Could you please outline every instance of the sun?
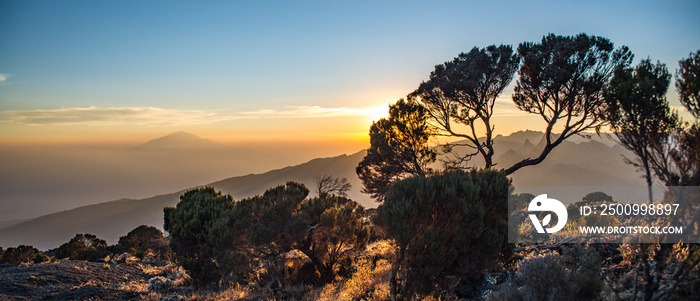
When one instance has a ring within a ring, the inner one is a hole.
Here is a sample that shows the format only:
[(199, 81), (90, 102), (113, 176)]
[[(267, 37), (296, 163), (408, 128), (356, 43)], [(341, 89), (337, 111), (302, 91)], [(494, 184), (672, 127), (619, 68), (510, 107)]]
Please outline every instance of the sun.
[(388, 105), (381, 105), (377, 106), (371, 107), (367, 109), (367, 116), (372, 120), (370, 121), (375, 122), (383, 118), (387, 118), (389, 109)]

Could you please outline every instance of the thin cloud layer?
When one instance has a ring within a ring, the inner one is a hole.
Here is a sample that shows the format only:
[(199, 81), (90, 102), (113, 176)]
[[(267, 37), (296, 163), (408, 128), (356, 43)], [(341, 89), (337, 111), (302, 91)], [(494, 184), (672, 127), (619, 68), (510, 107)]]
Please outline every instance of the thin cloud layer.
[(239, 113), (238, 117), (243, 118), (247, 117), (252, 118), (309, 118), (330, 117), (353, 116), (371, 116), (376, 115), (376, 109), (370, 108), (350, 108), (346, 107), (330, 108), (326, 108), (318, 106), (288, 106), (283, 110), (277, 110), (265, 109)]
[(7, 117), (5, 122), (36, 126), (71, 125), (104, 126), (121, 125), (127, 124), (132, 125), (172, 125), (195, 124), (209, 124), (218, 122), (245, 119), (277, 119), (300, 118), (314, 118), (352, 116), (375, 116), (377, 108), (349, 108), (345, 107), (333, 108), (326, 108), (318, 106), (288, 106), (281, 110), (265, 109), (251, 111), (226, 113), (222, 111), (192, 110), (179, 110), (150, 107), (112, 107), (108, 108), (88, 107), (84, 108), (78, 107), (54, 109), (20, 110), (8, 110), (0, 112)]
[(82, 108), (78, 107), (74, 108), (47, 109), (29, 110), (8, 110), (1, 113), (10, 116), (8, 121), (21, 124), (38, 126), (45, 125), (80, 125), (103, 126), (127, 124), (140, 125), (169, 124), (189, 124), (206, 123), (209, 117), (213, 117), (213, 113), (203, 111), (181, 110), (172, 110), (150, 107), (123, 107), (101, 108), (94, 107)]
[(511, 95), (502, 95), (497, 97), (495, 101), (494, 113), (493, 115), (497, 117), (505, 117), (524, 116), (528, 114), (518, 109), (513, 100)]

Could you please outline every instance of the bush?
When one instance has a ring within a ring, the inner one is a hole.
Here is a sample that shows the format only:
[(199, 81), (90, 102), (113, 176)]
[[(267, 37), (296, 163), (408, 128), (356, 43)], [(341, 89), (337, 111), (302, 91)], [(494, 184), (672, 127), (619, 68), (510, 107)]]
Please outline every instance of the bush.
[(141, 259), (143, 259), (145, 255), (149, 254), (159, 253), (163, 251), (159, 248), (159, 244), (163, 238), (163, 233), (158, 229), (152, 226), (142, 225), (130, 231), (126, 236), (121, 236), (118, 243), (114, 248), (116, 253), (120, 253), (127, 252)]
[(94, 235), (88, 233), (86, 234), (78, 234), (68, 242), (60, 246), (55, 252), (55, 257), (59, 259), (82, 260), (94, 261), (103, 258), (109, 254), (106, 241), (98, 238)]
[[(179, 261), (192, 275), (200, 286), (233, 275), (232, 281), (244, 276), (246, 269), (255, 264), (268, 265), (280, 260), (283, 254), (292, 250), (298, 250), (308, 257), (314, 268), (305, 270), (312, 275), (300, 275), (296, 273), (273, 275), (284, 279), (284, 275), (293, 275), (292, 283), (297, 279), (320, 279), (323, 283), (332, 281), (341, 261), (345, 261), (350, 253), (364, 248), (369, 238), (369, 230), (364, 221), (364, 208), (356, 202), (343, 197), (325, 193), (319, 198), (306, 199), (309, 191), (302, 183), (289, 182), (269, 189), (264, 194), (236, 202), (229, 196), (224, 196), (209, 187), (192, 190), (185, 193), (175, 208), (165, 208), (165, 229), (171, 234), (171, 246)], [(321, 277), (314, 276), (317, 271)]]
[(8, 263), (17, 266), (23, 263), (39, 263), (44, 262), (49, 260), (49, 257), (32, 246), (22, 245), (15, 247), (11, 247), (6, 250), (1, 254), (0, 259), (0, 263)]
[(508, 199), (510, 182), (502, 172), (488, 170), (471, 172), (451, 171), (429, 177), (414, 177), (400, 181), (393, 185), (387, 194), (384, 202), (378, 209), (379, 219), (386, 231), (396, 242), (398, 255), (395, 264), (392, 282), (395, 286), (396, 294), (401, 294), (405, 297), (428, 293), (437, 289), (449, 287), (455, 278), (468, 286), (483, 281), (483, 270), (497, 268), (501, 255), (513, 247), (507, 244), (508, 227), (507, 222)]
[(597, 300), (603, 288), (603, 281), (600, 275), (601, 269), (601, 260), (593, 250), (576, 245), (571, 245), (564, 250), (562, 255), (550, 251), (539, 254), (530, 254), (518, 263), (518, 271), (515, 277), (508, 280), (489, 296), (488, 300)]
[(175, 208), (170, 207), (164, 208), (164, 229), (170, 233), (171, 240), (170, 245), (179, 262), (193, 277), (199, 285), (216, 281), (233, 270), (235, 266), (244, 262), (246, 256), (236, 249), (234, 237), (239, 234), (246, 227), (228, 227), (228, 222), (234, 222), (234, 203), (230, 195), (224, 196), (210, 187), (189, 190), (180, 197), (180, 201)]

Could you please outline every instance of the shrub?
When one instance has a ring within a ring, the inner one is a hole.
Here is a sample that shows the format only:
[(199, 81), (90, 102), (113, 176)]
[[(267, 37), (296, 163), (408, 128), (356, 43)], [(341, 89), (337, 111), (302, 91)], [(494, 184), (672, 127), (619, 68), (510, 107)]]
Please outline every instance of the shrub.
[[(249, 265), (263, 262), (267, 264), (279, 260), (282, 254), (295, 249), (305, 254), (314, 266), (312, 273), (318, 272), (323, 283), (332, 281), (339, 263), (351, 253), (365, 247), (369, 237), (369, 230), (363, 220), (364, 208), (356, 202), (343, 197), (325, 193), (319, 198), (306, 199), (309, 191), (302, 183), (288, 182), (269, 189), (264, 194), (236, 202), (229, 196), (223, 196), (210, 187), (192, 190), (185, 193), (175, 208), (165, 208), (165, 228), (171, 235), (171, 245), (180, 262), (193, 276), (198, 284), (210, 283), (237, 272), (240, 277)], [(318, 277), (293, 273), (295, 279), (318, 279)]]
[(600, 275), (601, 269), (601, 260), (593, 250), (576, 245), (571, 245), (564, 250), (562, 255), (549, 251), (539, 254), (530, 254), (518, 263), (516, 276), (508, 280), (489, 296), (488, 300), (597, 300), (603, 288), (603, 281)]
[(16, 247), (11, 247), (4, 251), (0, 257), (0, 263), (8, 263), (17, 266), (23, 263), (39, 263), (44, 262), (49, 260), (49, 257), (32, 246), (22, 245)]
[(198, 284), (203, 284), (213, 282), (232, 271), (234, 267), (244, 262), (246, 256), (235, 248), (235, 236), (240, 234), (242, 227), (228, 227), (229, 222), (235, 223), (234, 203), (230, 195), (224, 196), (210, 187), (189, 190), (180, 197), (180, 201), (175, 208), (170, 207), (164, 208), (164, 229), (170, 233), (171, 240), (170, 244), (179, 262), (193, 277)]
[(94, 235), (88, 233), (86, 234), (78, 234), (68, 242), (60, 246), (55, 252), (55, 257), (59, 259), (67, 258), (71, 260), (82, 260), (95, 261), (108, 255), (107, 246), (106, 241), (98, 238)]
[(395, 239), (398, 254), (393, 273), (392, 282), (398, 294), (403, 292), (404, 297), (427, 293), (439, 288), (449, 286), (448, 278), (459, 280), (467, 285), (483, 281), (483, 270), (498, 267), (498, 261), (502, 253), (507, 253), (510, 247), (507, 243), (507, 204), (510, 182), (502, 172), (490, 170), (476, 172), (452, 171), (429, 177), (413, 177), (400, 181), (393, 185), (387, 194), (384, 203), (377, 209), (381, 223), (389, 235)]
[(158, 244), (163, 237), (163, 233), (158, 229), (152, 226), (142, 225), (130, 231), (126, 236), (121, 236), (118, 243), (114, 248), (117, 253), (127, 252), (141, 259), (143, 259), (146, 254), (159, 252)]

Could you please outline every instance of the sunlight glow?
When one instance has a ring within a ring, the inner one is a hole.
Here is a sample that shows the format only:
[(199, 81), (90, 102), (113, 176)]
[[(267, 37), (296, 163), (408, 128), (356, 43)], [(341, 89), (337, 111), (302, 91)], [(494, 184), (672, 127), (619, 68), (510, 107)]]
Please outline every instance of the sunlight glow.
[(372, 107), (368, 109), (368, 115), (372, 120), (372, 122), (377, 121), (380, 119), (389, 117), (388, 116), (388, 111), (389, 109), (387, 105), (382, 105), (378, 106)]

